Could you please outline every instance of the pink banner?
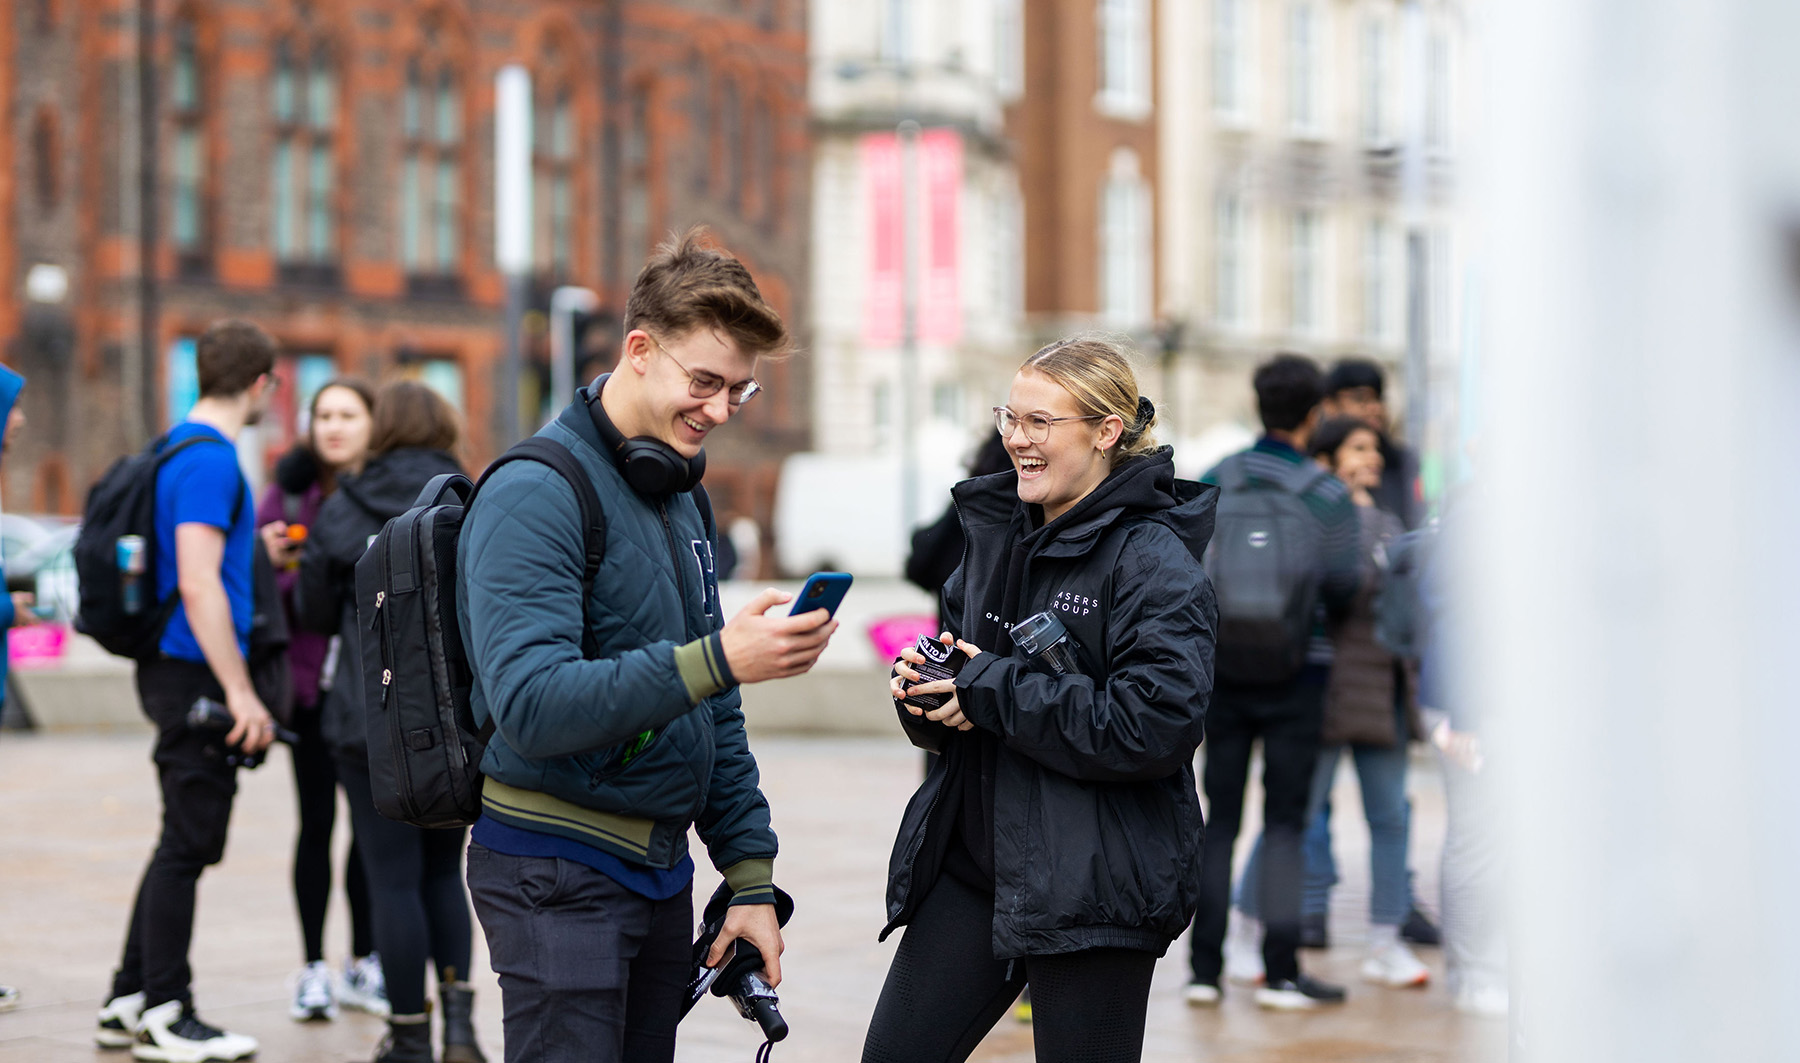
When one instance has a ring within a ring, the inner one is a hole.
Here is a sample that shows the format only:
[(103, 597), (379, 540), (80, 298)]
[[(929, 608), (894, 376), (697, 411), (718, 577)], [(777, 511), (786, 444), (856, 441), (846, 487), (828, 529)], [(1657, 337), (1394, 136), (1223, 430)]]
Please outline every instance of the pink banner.
[(963, 165), (961, 135), (954, 129), (929, 129), (920, 136), (920, 171), (924, 192), (923, 274), (919, 306), (919, 337), (924, 342), (951, 345), (960, 340), (960, 195)]
[(861, 164), (864, 194), (868, 205), (868, 265), (863, 312), (863, 342), (870, 347), (896, 346), (902, 338), (905, 242), (902, 194), (901, 151), (896, 133), (870, 133), (861, 138)]

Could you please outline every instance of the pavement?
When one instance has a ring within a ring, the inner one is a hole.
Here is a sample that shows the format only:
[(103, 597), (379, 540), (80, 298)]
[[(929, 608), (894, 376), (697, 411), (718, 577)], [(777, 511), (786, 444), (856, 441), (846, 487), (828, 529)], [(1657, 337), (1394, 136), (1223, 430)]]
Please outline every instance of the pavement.
[[(96, 1049), (90, 1041), (94, 1011), (108, 985), (138, 877), (155, 838), (159, 805), (146, 732), (0, 732), (0, 983), (22, 989), (21, 1007), (0, 1015), (0, 1063), (116, 1063), (124, 1057)], [(754, 740), (783, 845), (777, 876), (799, 907), (787, 934), (781, 1004), (794, 1033), (773, 1052), (778, 1063), (837, 1063), (859, 1059), (862, 1036), (898, 937), (879, 945), (886, 862), (901, 809), (918, 780), (920, 755), (897, 738), (800, 737), (764, 734)], [(1449, 1007), (1438, 950), (1420, 950), (1436, 977), (1424, 990), (1385, 990), (1357, 982), (1367, 900), (1367, 842), (1349, 772), (1339, 778), (1337, 849), (1346, 879), (1334, 895), (1333, 950), (1304, 954), (1308, 971), (1352, 986), (1348, 1005), (1312, 1014), (1266, 1014), (1253, 1007), (1247, 987), (1230, 987), (1219, 1009), (1194, 1009), (1183, 1003), (1186, 943), (1177, 943), (1157, 967), (1144, 1059), (1156, 1063), (1440, 1063), (1503, 1060), (1504, 1024), (1459, 1016)], [(367, 1061), (384, 1028), (374, 1017), (349, 1013), (333, 1023), (297, 1025), (286, 1017), (290, 979), (302, 959), (288, 873), (295, 819), (288, 761), (278, 754), (257, 772), (243, 774), (226, 858), (203, 877), (193, 951), (196, 1003), (207, 1020), (260, 1038), (264, 1063)], [(685, 1063), (750, 1060), (761, 1038), (725, 1001), (708, 998), (682, 1026), (677, 1058)], [(1435, 861), (1443, 830), (1442, 790), (1428, 760), (1414, 776), (1414, 865), (1421, 897), (1436, 897)], [(478, 932), (474, 962), (480, 1036), (491, 1059), (502, 1059), (499, 994)], [(973, 1057), (987, 1063), (1032, 1061), (1032, 1030), (1007, 1018)], [(328, 957), (340, 964), (348, 935), (340, 896), (335, 896), (326, 938)], [(708, 896), (718, 877), (703, 861), (695, 896)]]

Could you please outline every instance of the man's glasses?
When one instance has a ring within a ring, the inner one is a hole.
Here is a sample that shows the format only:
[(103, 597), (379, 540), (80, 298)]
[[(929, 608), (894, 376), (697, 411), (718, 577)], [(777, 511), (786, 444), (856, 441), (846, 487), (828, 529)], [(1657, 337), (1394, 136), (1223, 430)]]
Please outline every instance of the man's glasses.
[(738, 406), (748, 401), (764, 389), (754, 378), (731, 384), (715, 374), (704, 372), (696, 373), (684, 366), (653, 336), (648, 337), (688, 377), (690, 397), (701, 399), (710, 398), (725, 389), (729, 405)]
[(1050, 417), (1039, 413), (1035, 413), (1020, 417), (1004, 406), (993, 407), (996, 427), (1003, 439), (1010, 439), (1016, 430), (1023, 426), (1027, 440), (1034, 444), (1043, 444), (1047, 439), (1051, 428), (1057, 423), (1067, 421), (1087, 421), (1104, 419), (1104, 415), (1093, 415), (1058, 417)]

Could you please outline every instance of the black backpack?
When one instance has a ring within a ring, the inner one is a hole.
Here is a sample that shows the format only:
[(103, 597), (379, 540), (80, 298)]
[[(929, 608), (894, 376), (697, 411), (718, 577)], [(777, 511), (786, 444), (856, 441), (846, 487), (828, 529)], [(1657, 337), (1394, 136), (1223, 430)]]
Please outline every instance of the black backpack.
[(1422, 578), (1436, 542), (1436, 522), (1396, 537), (1385, 545), (1385, 581), (1374, 602), (1375, 637), (1380, 644), (1397, 656), (1412, 659), (1419, 658), (1424, 636), (1420, 595)]
[[(481, 488), (498, 469), (513, 461), (534, 460), (557, 471), (574, 489), (586, 535), (583, 588), (596, 576), (604, 554), (605, 518), (596, 490), (575, 456), (559, 442), (536, 436), (523, 440), (497, 459), (474, 485), (460, 473), (434, 476), (411, 509), (387, 522), (356, 566), (356, 591), (364, 667), (364, 687), (370, 775), (376, 808), (386, 817), (429, 829), (471, 825), (479, 815), (482, 781), (478, 768), (493, 725), (476, 726), (471, 706), (472, 674), (461, 636), (457, 610), (457, 549), (464, 521)], [(584, 654), (592, 656), (587, 634), (587, 597), (584, 592)]]
[(1304, 666), (1317, 608), (1324, 546), (1323, 527), (1301, 496), (1330, 473), (1309, 461), (1286, 468), (1279, 482), (1251, 478), (1242, 454), (1222, 461), (1218, 471), (1220, 492), (1215, 530), (1205, 553), (1204, 566), (1214, 585), (1218, 606), (1215, 671), (1219, 678), (1238, 685), (1277, 685), (1293, 680)]
[[(180, 599), (177, 591), (159, 601), (155, 597), (157, 572), (156, 485), (161, 466), (181, 451), (196, 444), (229, 445), (207, 435), (192, 436), (170, 445), (166, 433), (141, 452), (118, 459), (90, 491), (72, 555), (80, 587), (75, 627), (115, 655), (141, 660), (157, 656), (162, 634)], [(138, 609), (127, 612), (125, 582), (118, 558), (118, 541), (129, 534), (143, 541), (143, 573), (137, 577)], [(231, 517), (234, 526), (242, 512), (243, 491), (239, 492)]]

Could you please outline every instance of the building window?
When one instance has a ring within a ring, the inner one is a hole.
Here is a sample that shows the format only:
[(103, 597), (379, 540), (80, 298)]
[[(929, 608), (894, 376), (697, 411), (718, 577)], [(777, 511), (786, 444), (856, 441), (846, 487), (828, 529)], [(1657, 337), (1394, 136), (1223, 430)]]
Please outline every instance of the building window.
[(877, 46), (879, 59), (884, 63), (903, 64), (910, 62), (913, 57), (912, 36), (913, 0), (882, 0)]
[(206, 147), (205, 124), (206, 92), (195, 20), (184, 14), (173, 26), (173, 53), (170, 66), (169, 98), (174, 121), (171, 175), (172, 212), (170, 234), (179, 256), (191, 259), (205, 254), (210, 237), (206, 206)]
[(1151, 106), (1150, 81), (1149, 0), (1099, 0), (1097, 11), (1099, 44), (1100, 84), (1097, 102), (1101, 110), (1110, 114), (1133, 117), (1147, 116)]
[(334, 62), (328, 43), (301, 30), (276, 43), (271, 101), (276, 135), (272, 180), (272, 237), (277, 258), (285, 264), (328, 265), (336, 255), (335, 186), (336, 91)]
[(574, 262), (576, 161), (579, 156), (570, 64), (565, 50), (552, 44), (536, 78), (532, 145), (533, 155), (534, 268), (540, 275), (563, 279), (570, 277)]
[(623, 153), (625, 188), (620, 256), (624, 276), (628, 275), (648, 249), (653, 231), (650, 200), (651, 146), (650, 106), (651, 86), (641, 83), (633, 92), (630, 105), (628, 124), (624, 132)]
[(1383, 145), (1391, 140), (1393, 133), (1389, 111), (1391, 93), (1388, 76), (1389, 60), (1388, 25), (1379, 18), (1371, 17), (1364, 25), (1362, 45), (1362, 132), (1364, 141), (1371, 146)]
[(775, 117), (777, 112), (777, 102), (770, 95), (752, 112), (752, 133), (749, 147), (751, 152), (750, 175), (755, 187), (755, 214), (766, 224), (773, 222), (776, 191)]
[(1320, 31), (1318, 10), (1311, 2), (1300, 2), (1292, 5), (1288, 12), (1287, 84), (1288, 125), (1293, 132), (1304, 134), (1318, 133), (1319, 118), (1318, 93), (1320, 81)]
[(34, 183), (38, 209), (47, 212), (55, 209), (60, 199), (60, 139), (55, 114), (48, 106), (40, 109), (35, 119), (32, 134)]
[(741, 211), (744, 203), (743, 174), (743, 119), (737, 85), (733, 79), (726, 79), (721, 94), (720, 115), (722, 136), (720, 149), (723, 166), (724, 187), (733, 210)]
[(712, 80), (704, 56), (696, 56), (693, 61), (693, 70), (690, 86), (690, 104), (694, 130), (693, 143), (693, 187), (696, 194), (704, 195), (710, 192), (715, 154), (712, 89)]
[(1289, 264), (1290, 311), (1289, 322), (1292, 332), (1308, 335), (1318, 333), (1321, 323), (1320, 295), (1322, 287), (1320, 273), (1322, 263), (1319, 213), (1311, 208), (1294, 211), (1291, 222)]
[(1240, 196), (1233, 192), (1220, 196), (1217, 203), (1215, 241), (1215, 316), (1219, 325), (1226, 327), (1240, 327), (1246, 323), (1248, 315), (1247, 279), (1249, 271), (1247, 259), (1248, 229), (1246, 209)]
[(1373, 342), (1384, 342), (1389, 338), (1392, 327), (1389, 312), (1392, 288), (1390, 284), (1391, 266), (1391, 240), (1390, 227), (1383, 219), (1375, 218), (1368, 222), (1364, 241), (1363, 284), (1363, 332), (1366, 339)]
[(994, 63), (997, 92), (1003, 100), (1011, 101), (1020, 98), (1024, 91), (1024, 0), (995, 0), (995, 56)]
[(1248, 116), (1245, 67), (1250, 52), (1248, 36), (1249, 28), (1245, 0), (1213, 0), (1212, 56), (1212, 94), (1215, 114), (1227, 120), (1242, 120)]
[(457, 72), (451, 60), (432, 45), (437, 34), (427, 31), (427, 49), (407, 61), (402, 104), (402, 137), (404, 145), (401, 196), (401, 259), (408, 273), (444, 276), (456, 275), (460, 264), (463, 131), (462, 97)]
[(1433, 27), (1428, 35), (1426, 50), (1426, 79), (1424, 136), (1427, 148), (1441, 151), (1450, 148), (1450, 119), (1451, 107), (1450, 44), (1448, 36), (1441, 27)]
[(1114, 151), (1108, 178), (1101, 193), (1101, 316), (1108, 326), (1125, 330), (1147, 326), (1152, 318), (1150, 196), (1135, 153), (1123, 148)]

